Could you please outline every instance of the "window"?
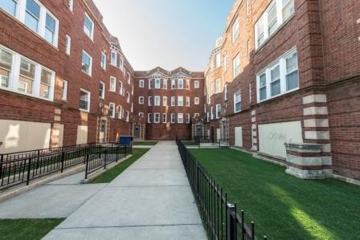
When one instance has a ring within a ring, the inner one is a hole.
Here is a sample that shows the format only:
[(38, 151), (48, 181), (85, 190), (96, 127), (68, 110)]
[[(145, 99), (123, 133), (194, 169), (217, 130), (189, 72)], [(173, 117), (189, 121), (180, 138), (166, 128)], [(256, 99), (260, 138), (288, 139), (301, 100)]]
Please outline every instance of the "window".
[(183, 89), (184, 87), (184, 79), (178, 79), (178, 87), (179, 89)]
[(144, 80), (140, 80), (139, 82), (139, 86), (140, 88), (144, 88)]
[(111, 118), (115, 118), (115, 104), (113, 103), (109, 103), (109, 115)]
[(90, 92), (86, 90), (80, 89), (80, 91), (79, 106), (80, 110), (81, 110), (89, 112), (90, 110)]
[(237, 113), (241, 111), (241, 96), (240, 91), (239, 91), (235, 93), (234, 96), (234, 113)]
[(162, 123), (167, 123), (167, 113), (163, 113), (162, 116)]
[(184, 107), (184, 97), (182, 96), (178, 96), (177, 103), (177, 105), (182, 107), (183, 105)]
[(100, 64), (102, 69), (106, 70), (107, 59), (106, 52), (103, 51), (101, 54), (101, 59)]
[(117, 52), (115, 50), (111, 50), (111, 65), (116, 66), (117, 66)]
[(168, 83), (167, 85), (168, 81), (167, 79), (163, 79), (163, 89), (167, 89), (168, 87)]
[(286, 57), (286, 90), (289, 91), (295, 89), (297, 89), (299, 86), (298, 62), (297, 57), (297, 53), (295, 52)]
[(190, 89), (190, 79), (186, 79), (186, 89)]
[(186, 116), (186, 122), (188, 125), (191, 121), (191, 117), (189, 113), (187, 113)]
[(38, 32), (39, 30), (40, 13), (40, 9), (41, 9), (40, 5), (33, 0), (28, 0), (26, 1), (25, 20), (25, 25), (35, 32)]
[(92, 75), (92, 59), (90, 55), (86, 52), (83, 49), (82, 54), (82, 71), (90, 76)]
[(168, 106), (168, 100), (167, 96), (163, 96), (163, 106)]
[(119, 105), (118, 108), (119, 108), (118, 117), (119, 119), (123, 119), (125, 116), (125, 111), (122, 105)]
[(183, 113), (178, 113), (177, 116), (178, 116), (178, 120), (177, 123), (182, 124), (184, 123), (184, 117)]
[(131, 96), (129, 92), (127, 92), (126, 95), (126, 99), (127, 103), (130, 103), (130, 100)]
[(125, 89), (123, 87), (123, 82), (121, 81), (119, 81), (119, 95), (121, 96), (125, 96)]
[(144, 97), (143, 96), (139, 96), (139, 104), (144, 104)]
[(292, 91), (299, 89), (299, 77), (298, 66), (297, 53), (295, 48), (286, 53), (265, 69), (261, 73), (257, 74), (257, 84), (258, 102), (260, 102), (286, 93)]
[(70, 56), (71, 52), (71, 37), (68, 35), (66, 35), (65, 42), (65, 53)]
[(139, 118), (143, 118), (144, 117), (144, 113), (143, 112), (139, 112), (139, 114), (138, 112)]
[(124, 59), (121, 55), (119, 61), (119, 66), (118, 66), (121, 71), (124, 72)]
[(14, 16), (16, 16), (17, 4), (17, 0), (1, 0), (0, 3), (0, 8), (4, 9), (5, 11)]
[(155, 81), (155, 89), (160, 89), (161, 87), (161, 79), (160, 78), (156, 78)]
[(194, 80), (194, 88), (196, 89), (200, 88), (200, 83), (197, 79), (195, 82)]
[(233, 60), (233, 78), (236, 78), (240, 73), (240, 58), (238, 54)]
[(131, 82), (131, 74), (129, 72), (127, 73), (128, 75), (127, 81), (130, 86)]
[(152, 113), (148, 113), (148, 123), (152, 123)]
[(0, 88), (16, 92), (23, 94), (48, 100), (53, 100), (55, 80), (55, 73), (39, 64), (5, 48), (0, 45)]
[(110, 77), (110, 89), (108, 89), (112, 92), (116, 92), (116, 78), (114, 77)]
[(173, 79), (171, 81), (171, 89), (175, 89), (176, 87), (176, 81), (177, 80)]
[(12, 70), (13, 58), (13, 54), (1, 48), (0, 49), (0, 87), (3, 88), (8, 88), (9, 86), (10, 78), (10, 74)]
[(93, 40), (94, 32), (94, 24), (90, 17), (85, 13), (84, 18), (84, 25), (83, 29), (85, 34), (92, 40)]
[(68, 3), (68, 7), (70, 11), (73, 11), (73, 7), (74, 5), (73, 0), (69, 0), (67, 1)]
[(238, 37), (239, 35), (240, 30), (239, 27), (239, 22), (237, 18), (233, 24), (232, 29), (232, 42), (234, 43)]
[(214, 113), (213, 109), (214, 111), (213, 106), (211, 106), (210, 114), (212, 114), (210, 116), (212, 121), (214, 118)]
[(63, 80), (62, 91), (62, 98), (60, 98), (64, 101), (67, 101), (68, 83), (66, 80)]
[(161, 100), (160, 96), (155, 96), (154, 99), (154, 106), (160, 106), (161, 104)]
[(215, 57), (215, 68), (217, 68), (221, 66), (221, 53), (220, 52), (216, 54)]
[(215, 82), (215, 93), (221, 93), (221, 79), (216, 79)]
[(190, 96), (186, 96), (186, 103), (185, 103), (187, 107), (190, 107), (191, 103), (190, 98)]
[(194, 103), (195, 105), (199, 105), (200, 104), (200, 100), (199, 97), (195, 97), (194, 99)]
[(160, 123), (160, 113), (154, 113), (154, 123)]
[(105, 83), (101, 81), (100, 80), (99, 87), (99, 96), (101, 99), (105, 99)]
[(256, 49), (263, 45), (265, 41), (273, 35), (282, 25), (284, 23), (293, 15), (295, 11), (294, 6), (294, 0), (273, 0), (269, 6), (258, 20), (255, 25), (255, 44)]
[(219, 119), (221, 115), (221, 104), (217, 104), (216, 107), (216, 118)]
[(175, 113), (171, 113), (171, 123), (174, 124), (176, 120), (175, 117)]
[(149, 96), (148, 99), (148, 106), (152, 106), (152, 100), (153, 102), (152, 96)]
[(171, 96), (171, 106), (176, 106), (176, 101), (175, 96)]
[(194, 117), (195, 119), (199, 117), (200, 116), (199, 113), (194, 113)]
[(56, 29), (56, 19), (53, 17), (48, 13), (46, 14), (45, 31), (45, 38), (49, 43), (53, 43), (55, 39)]
[(228, 99), (228, 86), (229, 85), (225, 84), (224, 89), (224, 100), (227, 101)]

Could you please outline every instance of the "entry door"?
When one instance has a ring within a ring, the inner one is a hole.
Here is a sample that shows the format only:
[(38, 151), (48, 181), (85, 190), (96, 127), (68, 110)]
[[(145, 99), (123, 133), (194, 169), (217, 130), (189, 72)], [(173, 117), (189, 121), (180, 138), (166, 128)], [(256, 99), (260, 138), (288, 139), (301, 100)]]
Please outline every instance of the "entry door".
[(135, 123), (134, 130), (134, 138), (136, 139), (140, 139), (140, 135), (141, 131), (140, 125), (136, 124)]
[(107, 125), (107, 120), (102, 119), (100, 122), (100, 127), (99, 138), (99, 142), (101, 143), (106, 142), (107, 134), (106, 135)]

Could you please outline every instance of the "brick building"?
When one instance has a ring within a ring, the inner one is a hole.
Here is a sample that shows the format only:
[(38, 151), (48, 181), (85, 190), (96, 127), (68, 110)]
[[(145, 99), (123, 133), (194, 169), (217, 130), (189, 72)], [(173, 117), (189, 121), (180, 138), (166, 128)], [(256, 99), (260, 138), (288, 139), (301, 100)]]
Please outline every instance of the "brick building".
[(280, 162), (288, 160), (289, 173), (302, 177), (321, 176), (333, 173), (351, 178), (360, 179), (360, 40), (360, 2), (356, 0), (340, 1), (334, 0), (324, 1), (302, 0), (237, 0), (228, 17), (225, 31), (217, 42), (205, 74), (207, 97), (207, 134), (218, 139), (229, 139), (229, 144), (246, 149)]
[(114, 141), (119, 134), (131, 134), (131, 120), (133, 84), (133, 70), (123, 54), (118, 40), (108, 32), (102, 21), (102, 16), (91, 0), (69, 1), (58, 0), (54, 1), (22, 0), (15, 1), (5, 0), (0, 2), (0, 74), (1, 78), (0, 95), (0, 152), (10, 152), (92, 142)]
[(202, 117), (204, 112), (204, 72), (191, 72), (183, 68), (179, 68), (172, 71), (167, 71), (159, 67), (149, 71), (136, 71), (134, 74), (135, 78), (134, 83), (135, 87), (134, 96), (134, 120), (133, 134), (136, 139), (158, 139), (162, 140), (179, 138), (184, 139), (191, 139), (193, 133), (194, 123)]

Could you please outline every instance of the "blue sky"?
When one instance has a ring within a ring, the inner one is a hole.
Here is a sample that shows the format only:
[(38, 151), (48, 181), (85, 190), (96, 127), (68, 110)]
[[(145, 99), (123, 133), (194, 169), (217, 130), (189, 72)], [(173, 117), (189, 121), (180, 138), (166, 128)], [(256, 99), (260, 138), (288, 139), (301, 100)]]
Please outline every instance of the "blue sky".
[(233, 4), (234, 0), (94, 0), (104, 17), (104, 21), (110, 32), (119, 38), (122, 47), (125, 54), (130, 62), (136, 70), (148, 70), (156, 66), (161, 66), (169, 70), (174, 69), (180, 65), (193, 71), (204, 70), (207, 64), (209, 56), (217, 38), (224, 30), (227, 16)]

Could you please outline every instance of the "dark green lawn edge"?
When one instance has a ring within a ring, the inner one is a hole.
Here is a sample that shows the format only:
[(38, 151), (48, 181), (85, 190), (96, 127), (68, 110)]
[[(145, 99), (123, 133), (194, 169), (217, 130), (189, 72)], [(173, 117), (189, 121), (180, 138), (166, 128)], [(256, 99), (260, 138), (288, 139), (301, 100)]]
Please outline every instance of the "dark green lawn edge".
[(120, 163), (114, 167), (106, 171), (89, 182), (90, 183), (108, 183), (115, 179), (118, 176), (130, 166), (137, 160), (145, 154), (149, 149), (133, 149), (133, 153), (131, 157), (128, 159)]
[(133, 145), (136, 146), (152, 146), (157, 144), (159, 142), (157, 141), (140, 141), (136, 142), (133, 142)]
[(36, 240), (41, 239), (65, 219), (15, 219), (13, 220), (0, 220), (0, 240), (16, 240), (23, 239)]

